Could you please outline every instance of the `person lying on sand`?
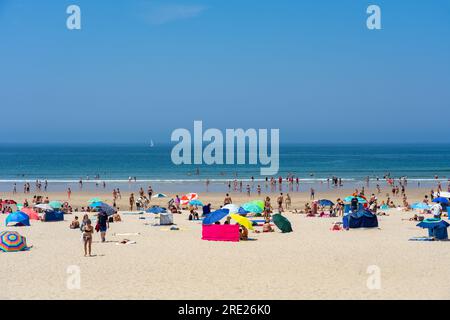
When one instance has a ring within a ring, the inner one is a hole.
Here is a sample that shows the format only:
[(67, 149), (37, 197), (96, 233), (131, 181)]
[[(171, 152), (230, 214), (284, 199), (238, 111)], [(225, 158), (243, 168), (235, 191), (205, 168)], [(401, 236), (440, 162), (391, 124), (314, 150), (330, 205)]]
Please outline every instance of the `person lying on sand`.
[(80, 224), (78, 220), (78, 216), (75, 216), (74, 220), (72, 221), (70, 225), (70, 229), (76, 229), (80, 228)]
[(136, 244), (136, 241), (132, 241), (128, 239), (123, 239), (123, 240), (117, 243), (118, 244)]
[(263, 232), (274, 232), (274, 230), (270, 224), (270, 219), (266, 218), (265, 221), (265, 223), (263, 225)]
[[(416, 214), (413, 214), (415, 215), (407, 220), (410, 221), (423, 221), (424, 219), (424, 217), (422, 216), (420, 216)], [(401, 219), (404, 220), (406, 219)]]
[(122, 220), (120, 215), (118, 214), (120, 213), (114, 213), (113, 216), (113, 221), (116, 222), (121, 222)]

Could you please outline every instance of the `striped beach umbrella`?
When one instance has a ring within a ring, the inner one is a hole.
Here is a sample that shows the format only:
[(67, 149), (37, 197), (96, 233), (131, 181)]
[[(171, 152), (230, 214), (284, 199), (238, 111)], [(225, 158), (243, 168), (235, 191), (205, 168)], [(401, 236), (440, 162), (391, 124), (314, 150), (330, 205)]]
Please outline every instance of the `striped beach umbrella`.
[(198, 199), (198, 194), (194, 193), (189, 193), (181, 197), (180, 201), (181, 205), (186, 205), (190, 202), (189, 201)]
[(0, 233), (0, 250), (6, 252), (15, 252), (24, 250), (27, 248), (26, 239), (26, 238), (22, 236), (17, 232), (8, 231), (4, 231)]

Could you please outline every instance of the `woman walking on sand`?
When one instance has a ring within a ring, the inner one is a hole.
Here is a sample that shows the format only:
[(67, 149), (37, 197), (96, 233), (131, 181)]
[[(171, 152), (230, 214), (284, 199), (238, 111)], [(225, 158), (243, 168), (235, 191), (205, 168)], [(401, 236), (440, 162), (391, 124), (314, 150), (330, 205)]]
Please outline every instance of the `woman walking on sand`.
[(86, 257), (87, 255), (92, 256), (91, 252), (92, 242), (92, 237), (94, 230), (94, 229), (91, 223), (91, 220), (88, 219), (85, 226), (83, 226), (83, 232), (84, 252), (84, 256)]
[(71, 192), (71, 188), (68, 188), (67, 192), (68, 196), (68, 200), (70, 200), (72, 191)]

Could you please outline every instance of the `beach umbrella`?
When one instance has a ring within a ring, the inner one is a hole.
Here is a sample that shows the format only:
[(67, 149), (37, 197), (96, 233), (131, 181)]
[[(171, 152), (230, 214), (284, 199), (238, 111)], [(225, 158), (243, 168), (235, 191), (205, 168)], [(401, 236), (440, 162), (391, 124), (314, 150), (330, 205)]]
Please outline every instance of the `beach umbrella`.
[(165, 213), (166, 211), (166, 209), (159, 206), (153, 206), (145, 211), (148, 213), (151, 213), (156, 214)]
[(31, 208), (22, 208), (21, 212), (26, 213), (24, 214), (28, 215), (29, 219), (34, 220), (39, 220), (39, 216), (38, 213)]
[(0, 203), (3, 205), (16, 205), (17, 203), (16, 201), (12, 200), (4, 200)]
[(53, 208), (54, 209), (60, 209), (62, 206), (62, 202), (60, 201), (51, 201), (50, 203), (49, 201), (49, 206)]
[(323, 199), (319, 200), (319, 205), (324, 206), (332, 206), (335, 204), (330, 200), (326, 199)]
[(189, 193), (181, 197), (180, 201), (181, 205), (185, 205), (189, 203), (189, 201), (193, 200), (198, 199), (198, 194), (194, 193)]
[(103, 212), (107, 214), (109, 216), (114, 215), (112, 214), (116, 213), (116, 209), (109, 205), (105, 203), (103, 203), (98, 207), (97, 208), (99, 212)]
[(198, 199), (198, 197), (199, 197), (197, 193), (189, 193), (185, 195), (191, 200)]
[(237, 213), (241, 215), (245, 215), (251, 212), (246, 210), (242, 207), (239, 207), (238, 211)]
[(168, 196), (162, 193), (159, 193), (154, 195), (153, 194), (152, 198), (165, 198)]
[(440, 195), (438, 196), (446, 198), (450, 198), (450, 192), (441, 191), (437, 193)]
[(21, 251), (27, 249), (26, 238), (20, 235), (19, 233), (11, 231), (2, 231), (4, 232), (0, 232), (0, 250), (6, 252), (16, 252)]
[[(358, 203), (367, 203), (367, 200), (363, 198), (358, 196), (359, 197), (355, 197), (358, 199)], [(343, 201), (347, 202), (351, 202), (354, 197), (355, 196), (349, 196), (343, 199), (345, 200)]]
[(292, 232), (293, 231), (292, 228), (290, 221), (285, 217), (278, 213), (271, 216), (275, 225), (284, 233)]
[(250, 202), (253, 203), (257, 206), (260, 207), (261, 210), (265, 209), (264, 208), (264, 201), (260, 200), (254, 200)]
[(203, 204), (200, 200), (196, 199), (189, 201), (189, 204), (193, 206), (203, 206)]
[(40, 203), (42, 204), (38, 204), (33, 207), (37, 208), (47, 211), (53, 211), (54, 209), (48, 204)]
[(88, 203), (101, 202), (103, 201), (99, 198), (97, 197), (93, 197), (95, 198), (91, 198), (88, 202)]
[(437, 203), (439, 203), (437, 202), (447, 204), (449, 203), (449, 199), (448, 199), (444, 197), (439, 197), (435, 198), (431, 201)]
[(244, 204), (243, 203), (242, 207), (245, 211), (255, 213), (261, 213), (263, 212), (263, 208), (262, 208), (257, 204), (253, 202), (249, 202)]
[(16, 226), (30, 226), (29, 216), (22, 212), (18, 211), (16, 212), (14, 212), (8, 215), (5, 221), (5, 224), (6, 226), (11, 223), (15, 223)]
[(212, 224), (218, 221), (219, 221), (230, 213), (231, 212), (227, 209), (220, 209), (218, 210), (217, 210), (208, 214), (207, 215), (203, 220), (202, 223), (205, 224)]
[(234, 204), (228, 204), (224, 206), (223, 205), (222, 209), (228, 209), (230, 213), (238, 213), (240, 208), (240, 207)]
[(89, 207), (93, 208), (97, 208), (101, 207), (104, 203), (99, 201), (100, 202), (93, 202), (89, 204)]
[(417, 202), (419, 203), (415, 203), (411, 205), (411, 208), (414, 209), (421, 210), (425, 210), (430, 209), (430, 206), (425, 203), (421, 202)]
[(240, 215), (236, 214), (232, 214), (229, 216), (239, 224), (245, 227), (250, 230), (253, 230), (253, 226), (251, 221), (248, 219)]

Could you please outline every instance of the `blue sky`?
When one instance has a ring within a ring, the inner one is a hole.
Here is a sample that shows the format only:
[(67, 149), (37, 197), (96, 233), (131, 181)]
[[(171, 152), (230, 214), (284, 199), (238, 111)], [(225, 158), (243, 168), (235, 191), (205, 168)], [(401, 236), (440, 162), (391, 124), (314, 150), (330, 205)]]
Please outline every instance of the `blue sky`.
[[(177, 128), (192, 128), (194, 120), (202, 120), (206, 128), (280, 128), (280, 142), (431, 142), (435, 137), (450, 143), (450, 2), (446, 0), (387, 1), (331, 0), (303, 1), (271, 0), (262, 1), (244, 0), (153, 1), (139, 0), (74, 0), (68, 1), (0, 0), (0, 103), (1, 109), (0, 142), (145, 142), (149, 141), (170, 142), (170, 133)], [(66, 7), (71, 4), (80, 5), (82, 14), (82, 30), (72, 32), (66, 28)], [(371, 31), (366, 28), (366, 8), (371, 4), (380, 5), (382, 12), (382, 30)]]

